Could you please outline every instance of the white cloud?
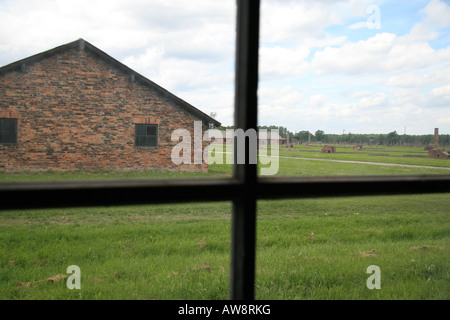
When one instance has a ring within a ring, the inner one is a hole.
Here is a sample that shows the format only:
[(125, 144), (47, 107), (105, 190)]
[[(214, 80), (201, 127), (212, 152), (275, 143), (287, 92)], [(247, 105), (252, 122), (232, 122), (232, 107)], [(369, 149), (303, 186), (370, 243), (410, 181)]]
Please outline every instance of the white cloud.
[(400, 37), (390, 33), (379, 33), (374, 36), (366, 40), (362, 40), (355, 43), (349, 42), (340, 47), (327, 47), (323, 50), (316, 53), (312, 61), (311, 65), (319, 74), (332, 73), (358, 74), (367, 73), (394, 73), (402, 71), (426, 67), (443, 62), (450, 59), (450, 47), (443, 49), (435, 50), (426, 42), (418, 42), (408, 36)]
[(160, 46), (153, 46), (155, 47), (148, 48), (145, 53), (138, 55), (133, 55), (126, 58), (123, 61), (126, 65), (137, 70), (139, 69), (147, 74), (159, 74), (160, 70), (160, 65), (163, 60), (165, 51), (164, 47)]
[(267, 0), (262, 2), (261, 9), (261, 37), (263, 41), (274, 42), (297, 42), (301, 39), (310, 38), (323, 38), (327, 35), (324, 31), (325, 26), (342, 23), (342, 20), (337, 12), (333, 1), (287, 1)]
[(437, 122), (440, 124), (444, 125), (448, 125), (446, 126), (450, 125), (450, 117), (449, 117), (443, 116), (445, 117), (438, 118)]
[(23, 50), (28, 54), (33, 54), (83, 37), (105, 51), (120, 53), (138, 51), (154, 46), (165, 46), (168, 54), (184, 54), (191, 55), (201, 53), (205, 55), (218, 54), (224, 55), (230, 53), (229, 45), (234, 39), (235, 2), (231, 0), (215, 2), (200, 0), (193, 0), (188, 3), (173, 0), (169, 1), (145, 1), (137, 0), (121, 1), (115, 0), (45, 1), (15, 0), (8, 3), (0, 12), (0, 45), (7, 44), (17, 50)]
[(330, 100), (330, 97), (324, 94), (315, 94), (311, 96), (310, 96), (308, 105), (312, 107), (313, 108), (319, 108), (324, 106), (326, 102)]
[(450, 98), (450, 85), (446, 85), (441, 87), (435, 88), (432, 90), (433, 94), (437, 96), (446, 96), (444, 97)]
[(450, 83), (450, 60), (449, 63), (445, 65), (439, 66), (438, 65), (436, 69), (431, 75), (430, 73), (430, 77), (435, 83), (440, 84), (446, 84)]
[(356, 43), (349, 42), (340, 47), (327, 47), (323, 50), (316, 53), (311, 64), (318, 74), (333, 73), (346, 73), (351, 74), (377, 72), (384, 68), (383, 64), (391, 49), (396, 38), (395, 34), (381, 33), (365, 41), (360, 41)]
[(360, 92), (355, 92), (350, 95), (350, 98), (353, 99), (360, 100), (356, 103), (359, 108), (365, 108), (374, 107), (379, 105), (382, 104), (387, 101), (388, 97), (384, 92), (378, 92), (362, 91)]
[(442, 28), (450, 26), (450, 5), (442, 1), (436, 0), (432, 0), (424, 9), (423, 11), (427, 16), (424, 23), (434, 25)]
[(407, 72), (399, 75), (391, 76), (385, 82), (386, 86), (404, 88), (419, 88), (424, 86), (430, 83), (430, 77), (427, 75), (419, 75), (413, 72)]
[[(368, 73), (394, 73), (422, 68), (440, 64), (444, 61), (450, 60), (450, 47), (439, 49), (433, 49), (428, 42), (437, 38), (440, 34), (434, 27), (445, 27), (450, 26), (450, 5), (437, 0), (433, 0), (422, 10), (426, 16), (424, 20), (415, 25), (408, 34), (401, 36), (385, 32), (376, 34), (368, 39), (355, 42), (347, 42), (341, 46), (327, 46), (323, 50), (316, 52), (311, 64), (318, 74), (335, 73), (353, 74)], [(357, 22), (348, 27), (351, 29), (363, 28), (367, 22)]]
[(233, 91), (229, 88), (215, 87), (213, 88), (209, 88), (202, 90), (194, 90), (180, 91), (179, 94), (188, 102), (197, 107), (205, 113), (208, 114), (215, 111), (217, 120), (225, 125), (233, 123), (234, 115), (233, 105), (234, 97)]
[(190, 59), (173, 58), (165, 56), (165, 49), (161, 47), (149, 48), (143, 55), (130, 56), (124, 59), (124, 63), (133, 69), (148, 76), (151, 80), (168, 89), (178, 91), (182, 91), (188, 88), (196, 88), (198, 91), (208, 87), (211, 88), (217, 86), (232, 86), (233, 80), (233, 73), (230, 69), (219, 72), (213, 72), (222, 67), (221, 62), (213, 62)]
[(347, 27), (350, 28), (348, 29), (355, 30), (365, 28), (367, 28), (367, 23), (366, 21), (364, 22), (358, 22), (353, 24)]
[(304, 98), (304, 93), (300, 92), (289, 86), (277, 87), (270, 86), (268, 87), (260, 87), (258, 90), (258, 99), (262, 104), (266, 104), (269, 101), (276, 105), (280, 105), (282, 106), (289, 107), (299, 105), (303, 102)]
[(277, 46), (272, 48), (266, 47), (262, 47), (260, 50), (260, 72), (261, 80), (263, 81), (267, 79), (279, 78), (285, 76), (298, 76), (307, 70), (308, 64), (305, 60), (309, 54), (309, 50), (307, 47), (287, 48)]

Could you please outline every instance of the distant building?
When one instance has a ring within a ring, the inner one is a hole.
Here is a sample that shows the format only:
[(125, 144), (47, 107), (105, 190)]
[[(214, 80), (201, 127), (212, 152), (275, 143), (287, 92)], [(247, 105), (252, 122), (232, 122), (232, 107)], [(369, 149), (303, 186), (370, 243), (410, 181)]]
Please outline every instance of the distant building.
[(321, 152), (324, 153), (335, 153), (336, 151), (336, 147), (332, 146), (325, 146), (323, 147)]
[[(202, 121), (204, 131), (213, 126), (220, 126), (219, 122), (121, 63), (86, 41), (80, 39), (75, 41), (10, 64), (0, 68), (0, 171), (52, 169), (56, 170), (75, 169), (105, 169), (134, 170), (155, 169), (194, 170), (207, 171), (207, 163), (178, 166), (171, 161), (171, 150), (178, 142), (171, 142), (172, 133), (176, 128), (188, 129), (193, 137), (194, 121)], [(203, 141), (203, 149), (208, 144)]]

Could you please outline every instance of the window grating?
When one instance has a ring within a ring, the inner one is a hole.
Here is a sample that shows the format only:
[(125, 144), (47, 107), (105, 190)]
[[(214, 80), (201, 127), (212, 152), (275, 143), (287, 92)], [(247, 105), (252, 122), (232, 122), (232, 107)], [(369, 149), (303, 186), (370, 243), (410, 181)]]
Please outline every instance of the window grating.
[(135, 146), (146, 147), (157, 147), (158, 145), (158, 125), (154, 124), (136, 124), (135, 127)]
[[(257, 199), (270, 199), (397, 194), (444, 193), (450, 192), (450, 175), (372, 177), (368, 176), (354, 177), (282, 177), (257, 177), (256, 164), (234, 164), (233, 178), (221, 179), (181, 179), (159, 180), (68, 182), (38, 183), (0, 183), (0, 210), (30, 208), (69, 207), (164, 203), (211, 201), (221, 201), (228, 200), (233, 202), (231, 267), (230, 282), (230, 299), (254, 299), (254, 291), (256, 203)], [(257, 120), (258, 45), (259, 31), (259, 0), (237, 0), (237, 33), (235, 105), (235, 128), (247, 129), (256, 128)], [(14, 199), (27, 199), (27, 201), (18, 201)]]

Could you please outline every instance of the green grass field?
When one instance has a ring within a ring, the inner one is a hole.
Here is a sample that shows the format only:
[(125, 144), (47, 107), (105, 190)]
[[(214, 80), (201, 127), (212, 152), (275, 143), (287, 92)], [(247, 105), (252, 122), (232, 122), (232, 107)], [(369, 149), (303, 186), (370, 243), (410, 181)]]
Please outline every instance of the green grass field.
[[(229, 299), (231, 203), (214, 203), (63, 209), (0, 211), (0, 299)], [(256, 299), (429, 299), (449, 300), (450, 296), (450, 220), (450, 198), (448, 194), (384, 196), (265, 201), (258, 201), (256, 276)], [(406, 174), (449, 174), (450, 161), (443, 163), (438, 160), (431, 165), (419, 162), (432, 159), (405, 157), (412, 165), (435, 166), (440, 168), (398, 167), (280, 158), (280, 175)], [(99, 171), (91, 172), (52, 172), (9, 174), (0, 173), (0, 182), (20, 181), (147, 178), (225, 176), (231, 173), (231, 165), (210, 165), (210, 173), (116, 173)], [(81, 273), (81, 289), (69, 290), (66, 285), (69, 265), (79, 265)], [(367, 289), (366, 282), (371, 275), (365, 272), (370, 265), (379, 266), (381, 289)], [(349, 151), (344, 160), (362, 160), (358, 157), (365, 156), (367, 161), (380, 162), (377, 158), (395, 158), (395, 156), (371, 156)], [(392, 148), (384, 151), (397, 155), (407, 151)], [(310, 151), (282, 151), (290, 154), (297, 152), (301, 158)]]
[[(342, 176), (349, 175), (398, 175), (425, 174), (429, 175), (436, 174), (450, 174), (450, 160), (440, 159), (432, 159), (427, 157), (428, 153), (421, 148), (393, 147), (383, 147), (377, 146), (364, 148), (362, 151), (354, 151), (351, 146), (345, 146), (337, 147), (337, 152), (331, 154), (325, 153), (321, 153), (322, 146), (296, 146), (290, 149), (280, 148), (279, 155), (279, 167), (277, 175), (286, 176), (334, 176), (338, 175)], [(208, 167), (211, 174), (232, 175), (232, 164), (227, 163), (226, 155), (221, 155), (221, 164), (214, 163)], [(218, 151), (226, 151), (226, 148), (214, 147)], [(259, 167), (271, 167), (271, 163)], [(348, 161), (354, 161), (358, 163), (348, 163)], [(266, 153), (270, 155), (270, 148)]]

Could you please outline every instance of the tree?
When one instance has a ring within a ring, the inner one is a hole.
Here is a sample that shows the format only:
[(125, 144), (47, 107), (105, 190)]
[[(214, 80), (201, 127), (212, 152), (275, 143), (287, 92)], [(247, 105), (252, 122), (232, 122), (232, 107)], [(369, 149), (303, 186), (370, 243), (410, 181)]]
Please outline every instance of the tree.
[(326, 138), (325, 137), (324, 131), (320, 130), (317, 130), (315, 133), (316, 141), (322, 141)]
[(309, 133), (308, 131), (303, 131), (305, 130), (298, 132), (295, 134), (295, 138), (301, 143), (306, 142), (308, 141)]
[(279, 133), (280, 137), (285, 138), (287, 137), (287, 128), (282, 126), (280, 126), (279, 129)]
[(397, 144), (400, 140), (400, 136), (396, 133), (398, 132), (395, 131), (388, 133), (387, 138), (387, 143), (392, 145)]

